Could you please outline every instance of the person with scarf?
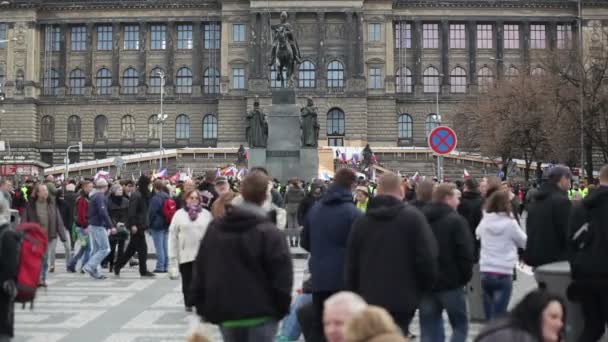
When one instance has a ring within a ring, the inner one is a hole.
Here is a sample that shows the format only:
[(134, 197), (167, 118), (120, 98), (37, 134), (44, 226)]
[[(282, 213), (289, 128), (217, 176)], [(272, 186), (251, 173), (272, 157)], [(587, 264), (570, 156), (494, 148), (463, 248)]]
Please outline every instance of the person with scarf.
[(183, 193), (183, 199), (185, 203), (184, 207), (176, 212), (171, 222), (169, 229), (169, 242), (168, 251), (170, 267), (170, 277), (176, 280), (178, 268), (182, 281), (182, 290), (184, 298), (184, 302), (187, 312), (192, 312), (193, 302), (190, 293), (190, 286), (192, 278), (193, 264), (198, 252), (200, 243), (206, 232), (209, 224), (212, 220), (212, 216), (208, 210), (203, 210), (201, 199), (201, 194), (196, 190), (191, 190)]

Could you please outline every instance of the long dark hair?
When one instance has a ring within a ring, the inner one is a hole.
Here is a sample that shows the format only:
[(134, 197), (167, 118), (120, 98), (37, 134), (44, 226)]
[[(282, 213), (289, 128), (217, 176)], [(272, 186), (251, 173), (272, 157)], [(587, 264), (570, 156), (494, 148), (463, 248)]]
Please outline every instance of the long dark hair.
[(148, 199), (150, 196), (149, 186), (151, 182), (149, 177), (145, 176), (147, 175), (141, 175), (137, 183), (137, 187), (140, 192), (141, 193), (143, 198)]
[[(543, 341), (542, 328), (542, 316), (543, 312), (550, 303), (555, 301), (561, 305), (563, 313), (562, 320), (564, 324), (563, 330), (565, 330), (566, 314), (566, 307), (563, 299), (559, 295), (553, 294), (544, 290), (536, 290), (527, 294), (515, 307), (509, 314), (511, 322), (515, 327), (525, 331), (533, 336), (539, 341)], [(564, 331), (562, 331), (562, 338), (559, 340), (563, 340), (563, 335)]]

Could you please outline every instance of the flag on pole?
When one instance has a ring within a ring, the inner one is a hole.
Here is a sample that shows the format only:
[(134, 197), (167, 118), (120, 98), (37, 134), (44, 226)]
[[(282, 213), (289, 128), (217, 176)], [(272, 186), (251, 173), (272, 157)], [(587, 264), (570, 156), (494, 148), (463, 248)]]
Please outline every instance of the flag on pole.
[(154, 178), (167, 178), (168, 173), (167, 170), (168, 169), (164, 169), (162, 170), (154, 176), (156, 177)]
[(170, 180), (172, 183), (176, 183), (180, 178), (180, 173), (179, 170), (176, 174), (171, 177), (170, 176)]
[(94, 177), (94, 181), (98, 181), (97, 180), (102, 178), (107, 180), (108, 178), (109, 180), (109, 172), (107, 171), (101, 170), (96, 173)]
[(216, 168), (216, 177), (220, 177), (221, 175), (221, 173), (220, 168)]
[(466, 169), (464, 169), (464, 173), (463, 175), (464, 179), (472, 178), (471, 177), (469, 173)]

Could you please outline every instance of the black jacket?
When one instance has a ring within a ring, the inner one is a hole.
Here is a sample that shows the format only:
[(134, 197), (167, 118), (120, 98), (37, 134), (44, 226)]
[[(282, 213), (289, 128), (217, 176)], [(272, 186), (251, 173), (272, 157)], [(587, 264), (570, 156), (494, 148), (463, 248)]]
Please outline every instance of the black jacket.
[(10, 229), (8, 224), (5, 224), (0, 227), (0, 245), (1, 243), (0, 252), (0, 335), (7, 335), (12, 337), (14, 332), (14, 305), (13, 301), (2, 289), (2, 284), (8, 280), (16, 280), (18, 269), (18, 236), (15, 231)]
[(474, 246), (473, 239), (469, 231), (467, 221), (453, 209), (446, 204), (438, 203), (431, 203), (424, 207), (424, 212), (437, 240), (439, 248), (439, 276), (433, 291), (442, 291), (455, 289), (463, 286), (469, 282), (472, 276), (472, 270), (475, 259), (474, 256)]
[[(198, 190), (200, 191), (203, 198), (203, 202), (208, 201), (208, 203), (201, 203), (203, 207), (209, 210), (210, 210), (213, 204), (219, 197), (219, 195), (215, 189), (215, 185), (214, 184), (209, 182), (204, 181), (199, 185)], [(208, 191), (208, 194), (204, 193)], [(207, 200), (207, 198), (211, 198), (209, 199)]]
[(534, 199), (529, 205), (526, 226), (528, 239), (526, 248), (524, 254), (524, 261), (531, 266), (536, 267), (554, 262), (567, 260), (567, 231), (569, 217), (571, 208), (571, 204), (565, 191), (559, 189), (557, 185), (549, 183), (544, 183)]
[(67, 230), (71, 231), (75, 220), (76, 214), (76, 200), (78, 196), (77, 192), (70, 191), (66, 191), (64, 195), (64, 200), (67, 207), (67, 217), (64, 218), (64, 224)]
[(479, 259), (480, 245), (480, 241), (475, 238), (475, 231), (480, 222), (482, 218), (482, 212), (483, 200), (479, 192), (471, 192), (467, 191), (463, 192), (460, 204), (458, 208), (458, 213), (466, 219), (468, 223), (469, 230), (475, 242), (475, 258), (477, 262)]
[(138, 232), (145, 230), (149, 227), (148, 214), (148, 199), (144, 197), (139, 190), (132, 193), (129, 200), (128, 219), (127, 229), (129, 229), (129, 231), (132, 226), (136, 226), (138, 228)]
[(604, 284), (608, 282), (608, 265), (606, 261), (608, 260), (608, 186), (600, 186), (594, 192), (590, 194), (578, 205), (574, 206), (570, 220), (569, 227), (569, 237), (572, 238), (577, 231), (587, 222), (589, 231), (578, 240), (584, 241), (585, 247), (577, 250), (571, 257), (571, 263), (572, 277), (577, 280), (585, 280), (600, 281)]
[(431, 290), (437, 277), (437, 262), (438, 250), (436, 240), (424, 216), (419, 210), (393, 197), (387, 196), (377, 196), (370, 201), (366, 215), (356, 221), (352, 228), (347, 248), (346, 267), (346, 288), (361, 295), (369, 304), (378, 305), (393, 313), (411, 314), (417, 308), (419, 299), (423, 293)]
[(293, 273), (291, 255), (284, 236), (269, 219), (237, 207), (228, 209), (226, 216), (211, 223), (201, 243), (194, 267), (191, 291), (198, 314), (215, 325), (226, 321), (269, 316), (279, 320), (289, 312), (293, 280)]

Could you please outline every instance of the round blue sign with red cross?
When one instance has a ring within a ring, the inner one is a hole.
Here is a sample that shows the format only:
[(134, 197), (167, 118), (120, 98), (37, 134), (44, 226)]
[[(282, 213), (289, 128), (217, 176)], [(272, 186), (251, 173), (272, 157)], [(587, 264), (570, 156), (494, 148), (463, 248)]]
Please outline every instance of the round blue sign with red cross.
[(456, 148), (457, 144), (457, 137), (455, 132), (450, 128), (446, 126), (439, 126), (432, 130), (429, 136), (428, 140), (429, 146), (435, 153), (440, 154), (449, 154)]

